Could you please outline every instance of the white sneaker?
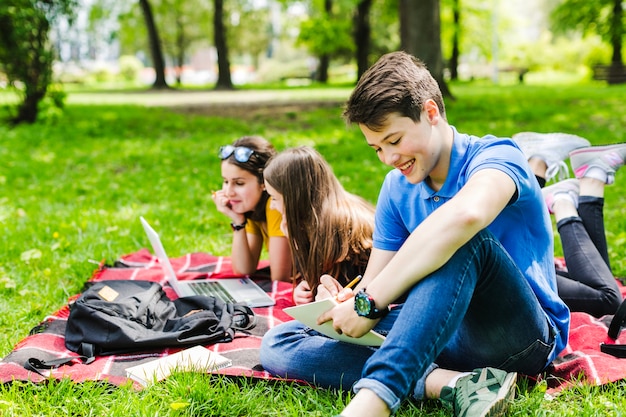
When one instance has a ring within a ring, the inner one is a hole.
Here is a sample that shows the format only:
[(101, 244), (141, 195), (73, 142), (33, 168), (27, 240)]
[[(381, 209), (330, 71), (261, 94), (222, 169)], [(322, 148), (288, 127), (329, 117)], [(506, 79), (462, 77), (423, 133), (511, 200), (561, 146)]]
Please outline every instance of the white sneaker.
[(579, 183), (578, 179), (567, 179), (541, 189), (545, 202), (550, 213), (553, 214), (553, 205), (559, 194), (567, 194), (567, 196), (573, 202), (575, 207), (578, 208), (579, 190)]
[(561, 180), (569, 177), (569, 170), (564, 161), (573, 150), (590, 146), (590, 142), (583, 138), (572, 134), (560, 133), (550, 133), (520, 132), (511, 137), (517, 144), (528, 159), (535, 157), (543, 160), (547, 164), (546, 181), (550, 181), (554, 177)]
[(600, 168), (607, 174), (606, 184), (612, 184), (615, 179), (615, 174), (618, 169), (624, 165), (626, 157), (626, 142), (621, 144), (598, 146), (594, 146), (576, 150), (570, 153), (570, 162), (576, 177), (579, 178), (585, 177), (590, 168)]

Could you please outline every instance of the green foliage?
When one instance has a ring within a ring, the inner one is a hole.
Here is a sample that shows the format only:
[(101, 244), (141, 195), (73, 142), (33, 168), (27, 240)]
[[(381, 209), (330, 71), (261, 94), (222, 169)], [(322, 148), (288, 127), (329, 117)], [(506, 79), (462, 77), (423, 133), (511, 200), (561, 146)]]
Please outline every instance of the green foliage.
[(554, 37), (546, 31), (537, 41), (520, 43), (514, 48), (507, 48), (502, 53), (501, 60), (515, 67), (527, 68), (531, 71), (545, 70), (549, 69), (563, 71), (576, 71), (577, 68), (588, 67), (596, 63), (610, 61), (610, 51), (608, 45), (602, 42), (597, 36), (580, 37), (574, 38)]
[(553, 11), (552, 16), (553, 27), (558, 31), (562, 33), (575, 30), (584, 33), (600, 34), (606, 40), (610, 40), (609, 35), (609, 19), (612, 15), (612, 11), (614, 0), (566, 0), (561, 2)]
[(13, 122), (34, 122), (37, 117), (39, 102), (44, 99), (49, 85), (52, 79), (52, 65), (55, 53), (49, 39), (50, 23), (64, 15), (70, 15), (75, 4), (75, 0), (58, 0), (45, 2), (33, 0), (4, 0), (0, 5), (0, 64), (0, 69), (6, 73), (9, 81), (22, 95), (22, 102), (18, 109), (18, 114), (13, 118)]
[[(0, 332), (6, 336), (0, 342), (2, 357), (48, 314), (66, 304), (69, 297), (79, 292), (100, 261), (113, 262), (117, 257), (149, 246), (137, 217), (144, 215), (160, 232), (171, 257), (195, 251), (229, 255), (232, 235), (226, 219), (216, 210), (209, 193), (221, 185), (217, 148), (245, 134), (260, 134), (272, 141), (279, 150), (301, 144), (314, 145), (329, 162), (346, 188), (375, 203), (381, 182), (389, 168), (381, 164), (357, 128), (347, 128), (341, 119), (340, 103), (312, 109), (294, 107), (287, 111), (261, 106), (258, 112), (239, 106), (238, 116), (217, 118), (215, 106), (192, 112), (154, 106), (183, 98), (184, 92), (122, 94), (69, 92), (64, 117), (53, 122), (7, 128), (0, 125), (0, 228)], [(178, 374), (166, 381), (136, 393), (129, 387), (116, 388), (102, 383), (75, 384), (66, 380), (41, 384), (16, 383), (0, 386), (0, 415), (13, 416), (107, 416), (326, 416), (339, 413), (351, 395), (291, 384), (209, 377), (195, 374)], [(523, 130), (573, 133), (586, 137), (594, 144), (626, 142), (626, 116), (622, 110), (626, 86), (509, 86), (451, 84), (456, 100), (447, 103), (447, 117), (462, 132), (508, 136)], [(582, 386), (549, 400), (545, 397), (546, 385), (522, 384), (509, 415), (602, 416), (619, 414), (626, 406), (626, 386), (623, 381), (600, 388)], [(626, 197), (626, 169), (621, 169), (612, 187), (607, 187), (605, 213), (612, 268), (618, 276), (626, 277), (626, 219), (622, 213)], [(435, 402), (406, 402), (396, 415), (400, 417), (451, 416)], [(303, 96), (324, 102), (328, 89), (302, 89)], [(259, 92), (279, 100), (297, 101), (288, 90)], [(237, 91), (229, 100), (240, 105), (255, 92)], [(121, 98), (129, 102), (140, 98), (145, 105), (100, 105)], [(351, 87), (337, 88), (333, 97), (347, 98)], [(205, 100), (214, 104), (227, 101), (212, 92)]]
[(443, 57), (449, 58), (452, 52), (452, 41), (453, 31), (459, 30), (460, 42), (459, 46), (461, 53), (467, 56), (469, 61), (475, 63), (484, 62), (491, 59), (492, 52), (493, 32), (492, 9), (495, 3), (491, 0), (474, 0), (470, 2), (460, 1), (461, 13), (461, 20), (459, 28), (455, 28), (453, 21), (452, 10), (452, 0), (441, 0), (441, 33)]
[(342, 54), (346, 54), (354, 50), (354, 43), (351, 37), (350, 32), (352, 27), (351, 21), (341, 17), (317, 16), (319, 17), (310, 18), (302, 22), (298, 39), (299, 44), (306, 45), (307, 49), (315, 56), (320, 56), (326, 54), (333, 55)]
[[(569, 33), (575, 30), (584, 34), (598, 35), (614, 49), (619, 49), (623, 47), (624, 35), (626, 35), (626, 16), (623, 3), (619, 0), (563, 0), (554, 10), (551, 16), (554, 29), (559, 33)], [(621, 50), (617, 51), (613, 51), (613, 55), (607, 63), (617, 58), (621, 58)], [(615, 13), (619, 6), (622, 12), (618, 14)], [(623, 58), (621, 62), (616, 62), (623, 65)]]
[(139, 59), (134, 56), (124, 55), (119, 58), (119, 69), (120, 75), (125, 81), (132, 82), (136, 81), (139, 76), (140, 71), (143, 69), (143, 65)]

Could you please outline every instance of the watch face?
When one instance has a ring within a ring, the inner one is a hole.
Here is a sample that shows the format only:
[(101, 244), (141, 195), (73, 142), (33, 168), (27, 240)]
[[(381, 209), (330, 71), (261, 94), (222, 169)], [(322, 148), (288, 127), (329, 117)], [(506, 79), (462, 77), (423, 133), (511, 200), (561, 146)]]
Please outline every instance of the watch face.
[(368, 297), (365, 293), (357, 293), (356, 297), (355, 298), (355, 309), (359, 314), (363, 315), (367, 315), (369, 314), (371, 310), (371, 306), (370, 301)]

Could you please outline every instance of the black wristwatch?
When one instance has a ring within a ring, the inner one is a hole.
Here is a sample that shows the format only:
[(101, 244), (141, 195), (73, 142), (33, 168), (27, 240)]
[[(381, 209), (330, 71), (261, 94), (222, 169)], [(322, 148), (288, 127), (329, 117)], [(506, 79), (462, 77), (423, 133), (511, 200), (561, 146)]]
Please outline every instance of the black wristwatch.
[(243, 223), (239, 224), (230, 223), (232, 224), (230, 224), (233, 231), (238, 231), (244, 229), (247, 224), (247, 219), (245, 219)]
[(355, 296), (354, 309), (357, 315), (371, 319), (377, 319), (382, 317), (386, 315), (389, 311), (389, 307), (380, 310), (376, 308), (375, 301), (370, 295), (365, 292), (365, 289), (361, 289)]

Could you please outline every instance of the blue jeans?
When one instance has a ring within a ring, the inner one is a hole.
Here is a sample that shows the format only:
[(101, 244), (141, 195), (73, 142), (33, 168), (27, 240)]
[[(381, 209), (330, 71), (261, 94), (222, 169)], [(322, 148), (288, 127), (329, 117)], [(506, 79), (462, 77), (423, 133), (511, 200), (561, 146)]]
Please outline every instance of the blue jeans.
[(465, 371), (488, 366), (533, 375), (542, 371), (548, 364), (548, 358), (554, 347), (554, 330), (525, 278), (502, 246), (489, 231), (483, 230), (457, 251), (445, 265), (416, 284), (409, 292), (406, 301), (378, 323), (375, 330), (387, 335), (386, 342), (378, 349), (345, 343), (323, 336), (295, 321), (284, 323), (270, 330), (263, 338), (261, 349), (261, 363), (266, 370), (282, 377), (302, 379), (320, 386), (339, 388), (372, 389), (395, 412), (404, 398), (410, 394), (419, 399), (424, 397), (426, 376), (437, 367), (460, 371)]

